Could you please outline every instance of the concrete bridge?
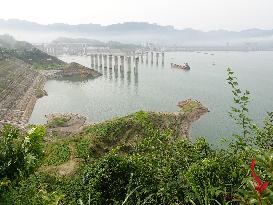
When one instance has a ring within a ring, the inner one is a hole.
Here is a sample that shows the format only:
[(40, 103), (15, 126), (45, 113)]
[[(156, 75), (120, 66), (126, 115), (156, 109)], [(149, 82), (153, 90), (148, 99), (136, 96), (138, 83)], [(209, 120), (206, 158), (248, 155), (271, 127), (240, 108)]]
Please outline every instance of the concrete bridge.
[(143, 51), (138, 52), (134, 51), (128, 54), (120, 53), (111, 54), (107, 53), (89, 53), (85, 55), (90, 56), (91, 66), (91, 68), (96, 69), (97, 69), (102, 67), (112, 69), (113, 67), (113, 60), (114, 62), (114, 69), (121, 68), (119, 69), (124, 69), (125, 63), (126, 62), (127, 62), (127, 66), (129, 70), (130, 70), (133, 65), (134, 68), (138, 68), (139, 63), (144, 63), (144, 58), (146, 58), (146, 64), (148, 64), (150, 59), (150, 63), (153, 64), (154, 62), (154, 56), (155, 54), (155, 59), (156, 65), (158, 65), (160, 61), (160, 57), (161, 59), (161, 63), (164, 64), (165, 57), (165, 53), (163, 52), (153, 52), (155, 51), (146, 52), (146, 56)]

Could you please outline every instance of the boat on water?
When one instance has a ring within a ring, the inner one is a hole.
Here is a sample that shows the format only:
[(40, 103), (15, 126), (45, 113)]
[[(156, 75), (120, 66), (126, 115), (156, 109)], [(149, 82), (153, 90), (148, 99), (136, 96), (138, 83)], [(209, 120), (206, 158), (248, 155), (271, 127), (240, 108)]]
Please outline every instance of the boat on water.
[(178, 68), (179, 69), (190, 70), (190, 65), (189, 67), (188, 63), (185, 63), (181, 65), (182, 64), (179, 64), (171, 63), (171, 68)]

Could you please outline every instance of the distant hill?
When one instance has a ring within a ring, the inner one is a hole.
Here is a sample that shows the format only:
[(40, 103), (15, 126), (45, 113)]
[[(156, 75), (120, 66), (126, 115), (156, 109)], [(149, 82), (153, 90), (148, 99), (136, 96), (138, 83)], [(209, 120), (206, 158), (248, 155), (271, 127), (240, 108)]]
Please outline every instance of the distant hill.
[(25, 50), (29, 50), (33, 48), (33, 46), (31, 44), (24, 41), (19, 41), (15, 40), (12, 36), (8, 35), (0, 35), (0, 47), (10, 49)]
[(118, 48), (116, 49), (123, 48), (134, 48), (136, 49), (141, 47), (140, 45), (134, 44), (128, 44), (122, 43), (115, 41), (102, 42), (102, 41), (90, 39), (84, 38), (72, 38), (60, 37), (56, 39), (51, 42), (55, 44), (70, 43), (83, 43), (88, 45), (89, 46), (97, 47), (101, 47)]
[(24, 62), (31, 65), (37, 64), (42, 65), (52, 65), (54, 64), (56, 66), (65, 64), (64, 63), (64, 62), (57, 58), (53, 56), (51, 56), (44, 52), (36, 48), (31, 44), (27, 42), (23, 41), (19, 41), (15, 40), (12, 36), (6, 35), (0, 35), (0, 59), (7, 58), (15, 58), (19, 59)]
[(53, 40), (60, 36), (77, 38), (82, 37), (82, 38), (95, 39), (101, 41), (118, 41), (124, 43), (132, 43), (137, 44), (145, 42), (150, 42), (165, 45), (173, 45), (194, 46), (211, 45), (209, 46), (220, 45), (222, 46), (228, 43), (235, 45), (250, 43), (259, 43), (259, 45), (273, 45), (273, 30), (251, 29), (240, 31), (236, 31), (218, 30), (206, 32), (192, 29), (184, 29), (180, 30), (175, 28), (172, 26), (163, 26), (156, 24), (152, 24), (145, 22), (128, 22), (120, 24), (114, 24), (107, 26), (103, 26), (99, 24), (84, 24), (72, 25), (60, 23), (46, 25), (25, 21), (13, 19), (8, 20), (0, 20), (0, 32), (5, 32), (12, 33), (15, 35), (21, 32), (19, 37), (29, 38), (33, 41), (37, 41), (41, 42), (48, 41), (48, 42)]

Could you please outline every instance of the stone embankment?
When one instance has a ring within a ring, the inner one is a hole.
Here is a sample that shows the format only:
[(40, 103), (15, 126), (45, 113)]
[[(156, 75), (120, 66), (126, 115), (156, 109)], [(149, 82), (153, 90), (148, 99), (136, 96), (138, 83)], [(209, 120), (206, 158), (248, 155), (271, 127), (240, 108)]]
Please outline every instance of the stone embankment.
[(37, 94), (44, 93), (41, 90), (45, 81), (45, 78), (37, 72), (30, 69), (29, 65), (20, 60), (11, 58), (13, 59), (3, 60), (0, 63), (1, 88), (0, 93), (0, 126), (6, 123), (16, 125), (22, 128), (27, 123), (37, 99)]

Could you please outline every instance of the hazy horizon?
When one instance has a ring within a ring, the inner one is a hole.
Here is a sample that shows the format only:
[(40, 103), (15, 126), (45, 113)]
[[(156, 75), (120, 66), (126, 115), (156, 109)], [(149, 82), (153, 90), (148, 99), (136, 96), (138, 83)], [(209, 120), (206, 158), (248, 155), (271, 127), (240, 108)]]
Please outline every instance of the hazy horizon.
[(115, 0), (117, 1), (103, 0), (92, 2), (87, 0), (71, 1), (67, 1), (61, 0), (57, 1), (49, 0), (45, 2), (30, 0), (21, 1), (17, 0), (9, 0), (2, 3), (0, 10), (0, 19), (17, 19), (35, 22), (41, 24), (64, 23), (73, 25), (80, 24), (87, 24), (91, 23), (95, 24), (108, 25), (127, 22), (143, 22), (154, 23), (165, 26), (169, 25), (173, 26), (177, 29), (181, 29), (190, 28), (204, 31), (217, 30), (227, 30), (238, 31), (255, 28), (264, 29), (273, 29), (273, 14), (271, 10), (273, 2), (269, 0), (242, 0), (238, 1), (234, 0), (227, 1), (223, 0), (190, 0), (192, 1), (178, 0), (161, 1), (151, 0), (149, 1), (141, 0), (134, 2), (126, 0)]
[(219, 31), (223, 30), (228, 31), (240, 32), (242, 31), (255, 29), (264, 30), (273, 30), (273, 24), (271, 28), (252, 27), (241, 29), (236, 30), (220, 28), (216, 29), (204, 30), (196, 28), (190, 27), (181, 28), (177, 28), (176, 26), (169, 24), (171, 25), (163, 25), (156, 22), (138, 21), (132, 21), (118, 22), (110, 24), (105, 24), (95, 23), (91, 22), (74, 24), (70, 23), (61, 22), (45, 23), (41, 23), (29, 20), (24, 19), (12, 18), (7, 19), (1, 18), (0, 19), (1, 20), (6, 20), (4, 21), (14, 20), (23, 21), (27, 22), (34, 23), (45, 26), (57, 24), (62, 24), (74, 26), (81, 25), (86, 25), (90, 24), (97, 25), (105, 26), (105, 27), (113, 25), (129, 23), (145, 23), (157, 25), (162, 26), (170, 26), (177, 30), (185, 30), (190, 29), (204, 32)]

